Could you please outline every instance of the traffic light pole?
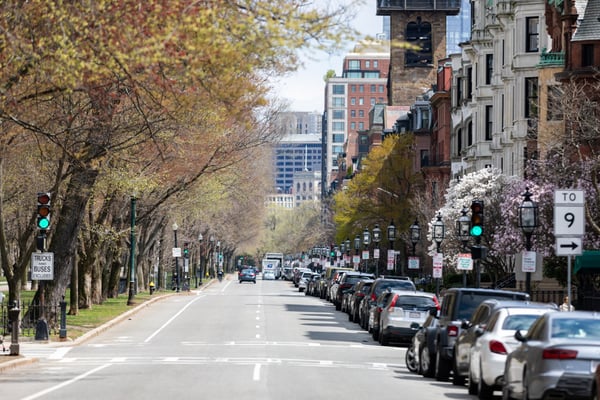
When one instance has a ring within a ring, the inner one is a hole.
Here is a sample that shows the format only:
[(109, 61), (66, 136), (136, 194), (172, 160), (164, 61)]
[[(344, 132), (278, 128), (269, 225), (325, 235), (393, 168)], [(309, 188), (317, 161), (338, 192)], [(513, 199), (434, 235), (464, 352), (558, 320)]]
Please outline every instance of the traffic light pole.
[(134, 305), (135, 285), (135, 225), (136, 203), (136, 199), (133, 195), (131, 198), (131, 210), (130, 245), (130, 257), (129, 280), (129, 289), (127, 305)]

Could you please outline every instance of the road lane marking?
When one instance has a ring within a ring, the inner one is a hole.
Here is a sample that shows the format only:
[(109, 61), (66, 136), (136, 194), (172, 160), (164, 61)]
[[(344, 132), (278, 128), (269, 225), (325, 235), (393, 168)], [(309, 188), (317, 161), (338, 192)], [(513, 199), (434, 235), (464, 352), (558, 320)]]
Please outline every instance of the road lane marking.
[(253, 381), (259, 381), (260, 379), (260, 374), (261, 364), (255, 364), (253, 374)]
[(26, 397), (21, 400), (32, 400), (46, 395), (54, 391), (62, 388), (78, 381), (101, 370), (107, 368), (113, 364), (104, 364), (87, 372), (71, 379), (49, 388), (27, 397)]
[(73, 348), (71, 347), (61, 347), (63, 348), (58, 348), (53, 354), (48, 357), (49, 359), (56, 360), (61, 359)]
[(190, 306), (196, 301), (206, 296), (204, 296), (203, 294), (203, 296), (199, 296), (194, 299), (188, 303), (178, 312), (174, 315), (164, 324), (148, 337), (143, 343), (147, 343), (151, 340), (166, 327), (172, 322)]
[(233, 281), (228, 281), (226, 284), (221, 290), (222, 293), (225, 292), (225, 291), (232, 282)]

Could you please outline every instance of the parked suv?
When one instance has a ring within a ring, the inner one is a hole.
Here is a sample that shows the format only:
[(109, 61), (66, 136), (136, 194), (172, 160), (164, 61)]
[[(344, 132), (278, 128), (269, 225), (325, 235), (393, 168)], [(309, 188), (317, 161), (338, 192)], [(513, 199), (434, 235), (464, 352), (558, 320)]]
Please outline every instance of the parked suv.
[(343, 293), (344, 290), (350, 289), (353, 285), (361, 280), (366, 279), (372, 280), (375, 275), (371, 274), (354, 271), (347, 271), (342, 273), (339, 279), (339, 282), (337, 286), (332, 286), (332, 290), (331, 299), (337, 311), (341, 309)]
[(401, 290), (408, 290), (415, 291), (416, 288), (413, 282), (406, 277), (386, 277), (384, 278), (377, 278), (373, 283), (368, 293), (360, 304), (359, 311), (359, 318), (358, 322), (363, 329), (369, 330), (369, 322), (371, 311), (371, 307), (375, 306), (375, 304), (379, 296), (386, 290), (390, 290), (394, 289)]
[[(452, 288), (447, 290), (443, 298), (439, 315), (435, 339), (436, 343), (435, 350), (435, 358), (436, 362), (435, 377), (438, 381), (447, 380), (454, 364), (455, 346), (455, 342), (461, 332), (461, 327), (464, 321), (469, 321), (474, 311), (483, 301), (488, 299), (521, 300), (529, 300), (529, 296), (527, 293), (504, 290), (465, 288)], [(435, 310), (431, 310), (432, 315), (435, 314)], [(457, 383), (461, 383), (459, 377)]]

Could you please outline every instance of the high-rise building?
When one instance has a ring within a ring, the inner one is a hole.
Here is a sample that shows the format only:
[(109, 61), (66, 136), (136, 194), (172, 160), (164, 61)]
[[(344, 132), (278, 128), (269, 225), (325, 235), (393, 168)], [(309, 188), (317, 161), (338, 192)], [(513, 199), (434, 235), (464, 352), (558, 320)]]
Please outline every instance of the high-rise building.
[(469, 41), (471, 36), (471, 19), (472, 5), (471, 0), (461, 0), (460, 11), (458, 15), (450, 15), (446, 17), (446, 55), (450, 54), (461, 53), (461, 49), (459, 45), (461, 43)]
[(375, 104), (387, 104), (387, 82), (389, 66), (389, 41), (377, 41), (361, 42), (349, 53), (345, 57), (343, 63), (343, 70), (341, 76), (332, 77), (327, 80), (325, 90), (325, 125), (323, 134), (326, 166), (323, 170), (323, 189), (327, 190), (338, 170), (338, 155), (344, 152), (344, 145), (350, 135), (369, 129), (369, 112)]
[(275, 183), (274, 192), (279, 193), (294, 194), (294, 177), (296, 173), (305, 172), (318, 173), (320, 177), (322, 158), (322, 153), (321, 134), (295, 134), (286, 136), (275, 146), (274, 157), (273, 161), (274, 165)]

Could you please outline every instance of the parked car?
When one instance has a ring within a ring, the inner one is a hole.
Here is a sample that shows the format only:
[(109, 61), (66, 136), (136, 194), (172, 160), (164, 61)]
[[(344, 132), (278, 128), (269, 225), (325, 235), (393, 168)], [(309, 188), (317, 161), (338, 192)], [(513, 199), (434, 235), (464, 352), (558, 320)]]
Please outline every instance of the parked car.
[(532, 303), (524, 301), (520, 301), (492, 299), (487, 299), (480, 303), (473, 313), (469, 321), (463, 321), (461, 325), (461, 330), (459, 335), (456, 340), (454, 356), (453, 375), (453, 383), (456, 385), (464, 385), (469, 374), (471, 349), (480, 335), (478, 335), (480, 328), (485, 329), (488, 322), (493, 313), (499, 308), (514, 307), (526, 307), (529, 305), (532, 307), (558, 310), (555, 304)]
[(357, 283), (357, 285), (349, 301), (348, 307), (349, 321), (354, 322), (358, 322), (358, 316), (360, 304), (367, 294), (374, 280), (370, 279), (363, 279)]
[(350, 288), (344, 289), (342, 290), (342, 294), (341, 305), (340, 310), (345, 313), (348, 313), (348, 305), (351, 298), (358, 284), (358, 282), (353, 284)]
[(362, 279), (374, 279), (374, 275), (360, 272), (356, 271), (345, 271), (340, 273), (339, 278), (336, 284), (332, 285), (330, 298), (337, 310), (341, 310), (341, 304), (343, 291), (349, 289), (356, 283)]
[(435, 294), (431, 293), (416, 291), (413, 292), (405, 291), (395, 293), (387, 299), (380, 312), (378, 328), (379, 335), (378, 339), (382, 346), (387, 346), (391, 341), (402, 342), (410, 342), (418, 329), (428, 316), (431, 309), (439, 310), (439, 303)]
[(298, 288), (299, 292), (303, 292), (307, 287), (308, 282), (310, 281), (315, 274), (315, 273), (310, 270), (302, 272), (298, 280)]
[(321, 274), (317, 273), (314, 273), (310, 281), (308, 281), (306, 292), (306, 295), (318, 296), (318, 289), (320, 282), (322, 278)]
[(440, 381), (447, 380), (454, 364), (455, 344), (457, 338), (460, 334), (461, 328), (463, 321), (468, 321), (476, 308), (480, 304), (487, 299), (498, 299), (529, 300), (529, 295), (526, 293), (503, 290), (468, 288), (450, 288), (446, 292), (443, 298), (438, 318), (439, 320), (436, 329), (436, 344), (435, 353), (436, 363), (435, 378)]
[(438, 320), (435, 316), (430, 314), (420, 328), (413, 337), (412, 346), (414, 349), (414, 353), (415, 361), (418, 366), (417, 371), (425, 377), (433, 377), (435, 372), (435, 357), (431, 356), (435, 354), (435, 336)]
[(250, 268), (243, 268), (238, 274), (238, 279), (240, 284), (243, 282), (252, 282), (256, 285), (256, 273), (254, 269)]
[(381, 277), (374, 280), (367, 295), (365, 296), (364, 300), (360, 303), (358, 317), (360, 326), (365, 330), (369, 330), (369, 319), (371, 314), (371, 310), (378, 297), (379, 297), (384, 290), (395, 288), (412, 291), (416, 290), (414, 283), (405, 277), (391, 277), (383, 278)]
[(518, 398), (529, 399), (590, 399), (593, 391), (594, 373), (600, 362), (600, 313), (580, 311), (568, 312), (558, 312), (545, 313), (533, 323), (525, 335), (518, 329), (514, 336), (521, 344), (507, 356), (505, 365), (502, 391), (504, 399)]
[[(500, 301), (498, 306), (493, 310), (487, 323), (473, 326), (473, 333), (477, 338), (470, 348), (469, 365), (469, 377), (468, 382), (469, 394), (475, 394), (481, 399), (491, 399), (495, 390), (501, 390), (505, 364), (507, 355), (518, 346), (519, 342), (514, 337), (515, 332), (519, 329), (523, 335), (538, 317), (545, 313), (558, 310), (556, 304), (550, 304), (527, 302), (514, 304), (510, 301)], [(460, 343), (463, 333), (458, 340)]]

